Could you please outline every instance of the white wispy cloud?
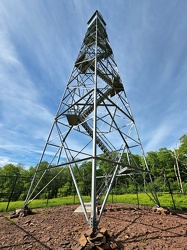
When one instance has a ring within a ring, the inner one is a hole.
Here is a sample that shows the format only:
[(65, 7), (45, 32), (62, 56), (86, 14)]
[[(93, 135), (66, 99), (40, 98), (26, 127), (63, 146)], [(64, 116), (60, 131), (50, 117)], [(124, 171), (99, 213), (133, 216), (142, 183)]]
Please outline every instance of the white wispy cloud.
[(153, 151), (154, 151), (158, 150), (163, 141), (168, 137), (172, 130), (172, 126), (171, 126), (167, 123), (162, 123), (160, 126), (151, 131), (151, 135), (149, 135), (149, 142), (146, 144), (145, 149), (146, 152)]
[[(156, 151), (163, 147), (167, 147), (169, 149), (173, 149), (174, 147), (177, 143), (179, 139), (185, 132), (186, 127), (185, 126), (181, 126), (181, 117), (180, 119), (181, 114), (176, 112), (172, 114), (169, 114), (162, 119), (162, 120), (151, 126), (142, 134), (144, 134), (145, 144), (145, 151), (147, 152), (152, 151)], [(182, 113), (184, 114), (183, 118), (186, 120), (187, 118), (187, 112)], [(180, 126), (180, 132), (178, 129)]]
[[(0, 135), (0, 148), (5, 151), (5, 150), (13, 153), (22, 154), (29, 150), (34, 152), (38, 146), (35, 140), (35, 147), (32, 147), (32, 140), (37, 139), (44, 140), (47, 136), (49, 125), (53, 119), (54, 114), (51, 114), (47, 107), (43, 104), (41, 96), (34, 82), (30, 78), (26, 69), (19, 57), (18, 51), (16, 49), (13, 42), (10, 37), (10, 35), (6, 29), (6, 24), (1, 22), (0, 41), (0, 87), (1, 91), (0, 100), (1, 107), (0, 112), (1, 126)], [(5, 163), (12, 162), (12, 160), (7, 157), (1, 157), (1, 165)]]
[(4, 157), (0, 156), (0, 167), (2, 167), (8, 164), (12, 164), (11, 163), (15, 165), (19, 164), (17, 163), (19, 162), (15, 162), (9, 161), (11, 160), (7, 157)]
[[(72, 28), (68, 26), (67, 19), (62, 17), (58, 11), (54, 12), (48, 12), (48, 10), (43, 2), (38, 3), (30, 2), (29, 7), (30, 11), (28, 13), (28, 5), (20, 1), (15, 5), (4, 1), (0, 3), (0, 23), (1, 27), (0, 50), (0, 74), (1, 96), (1, 109), (0, 113), (1, 121), (1, 130), (0, 149), (11, 152), (16, 158), (15, 150), (17, 155), (34, 154), (38, 154), (43, 148), (42, 143), (45, 143), (56, 109), (51, 102), (58, 99), (57, 106), (69, 76), (73, 63), (76, 56), (73, 52), (72, 47), (78, 46), (75, 39), (69, 40), (69, 33)], [(58, 94), (56, 99), (56, 90), (61, 90)], [(6, 156), (6, 160), (1, 162), (9, 162)], [(64, 75), (66, 80), (64, 82)]]

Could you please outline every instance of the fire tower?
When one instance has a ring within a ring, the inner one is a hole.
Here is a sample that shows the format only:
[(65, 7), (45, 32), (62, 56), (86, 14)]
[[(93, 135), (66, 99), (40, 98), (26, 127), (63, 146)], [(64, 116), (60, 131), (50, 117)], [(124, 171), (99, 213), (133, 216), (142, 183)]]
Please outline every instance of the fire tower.
[[(37, 195), (33, 195), (38, 183), (51, 168), (68, 166), (86, 219), (90, 228), (97, 228), (99, 222), (114, 180), (116, 176), (128, 175), (137, 183), (136, 175), (142, 175), (141, 182), (147, 181), (152, 184), (151, 177), (142, 146), (137, 130), (136, 126), (119, 72), (114, 57), (113, 51), (110, 45), (106, 29), (106, 24), (101, 14), (97, 10), (88, 22), (88, 27), (80, 51), (76, 60), (59, 107), (57, 111), (56, 115), (39, 163), (29, 189), (25, 202), (25, 206), (29, 204)], [(88, 215), (74, 171), (75, 166), (78, 168), (84, 161), (92, 161), (91, 200), (91, 216)], [(103, 177), (97, 175), (98, 162), (105, 162), (108, 167), (106, 172)], [(37, 173), (41, 172), (40, 167), (41, 162), (45, 160), (49, 162), (48, 168), (44, 169), (40, 180), (36, 181)], [(140, 154), (144, 162), (141, 167), (137, 162), (135, 155)], [(159, 204), (153, 185), (151, 196), (155, 203)], [(97, 204), (103, 196), (103, 200), (99, 216), (97, 213)], [(53, 180), (52, 178), (39, 193)]]

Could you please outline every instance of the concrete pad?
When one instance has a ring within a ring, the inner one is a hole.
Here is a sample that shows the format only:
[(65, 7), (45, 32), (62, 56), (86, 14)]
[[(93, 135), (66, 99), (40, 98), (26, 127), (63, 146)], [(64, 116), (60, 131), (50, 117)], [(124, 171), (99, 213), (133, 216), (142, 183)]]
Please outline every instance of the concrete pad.
[[(87, 213), (91, 213), (91, 202), (87, 203), (84, 203), (85, 207)], [(78, 208), (77, 206), (77, 208), (74, 212), (74, 213), (79, 214), (79, 213), (83, 213), (83, 209), (81, 204)]]

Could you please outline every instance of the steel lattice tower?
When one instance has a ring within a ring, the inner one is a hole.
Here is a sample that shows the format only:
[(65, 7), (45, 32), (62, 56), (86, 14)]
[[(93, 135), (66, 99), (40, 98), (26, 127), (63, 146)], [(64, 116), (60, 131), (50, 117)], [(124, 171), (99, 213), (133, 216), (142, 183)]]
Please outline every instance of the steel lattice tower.
[[(106, 24), (100, 13), (97, 10), (88, 22), (88, 27), (79, 53), (56, 115), (50, 132), (39, 164), (38, 165), (25, 201), (25, 207), (33, 199), (32, 196), (36, 188), (35, 179), (40, 169), (40, 162), (47, 160), (49, 163), (48, 168), (44, 170), (42, 178), (49, 169), (56, 167), (61, 167), (68, 166), (86, 218), (89, 226), (95, 228), (97, 227), (113, 183), (116, 176), (128, 175), (136, 181), (135, 175), (142, 175), (142, 182), (148, 180), (151, 184), (152, 181), (148, 166), (146, 162), (142, 146), (126, 94), (123, 86), (109, 41), (106, 30)], [(86, 161), (92, 161), (91, 205), (91, 216), (89, 217), (86, 210), (76, 178), (73, 167), (78, 166)], [(96, 176), (97, 168), (97, 164), (102, 161), (107, 162), (109, 166), (103, 181)], [(101, 207), (100, 214), (96, 212), (98, 199), (99, 201), (103, 195), (105, 197)], [(141, 167), (136, 161), (134, 154), (140, 154), (144, 162)], [(159, 206), (159, 202), (153, 187), (152, 198)]]

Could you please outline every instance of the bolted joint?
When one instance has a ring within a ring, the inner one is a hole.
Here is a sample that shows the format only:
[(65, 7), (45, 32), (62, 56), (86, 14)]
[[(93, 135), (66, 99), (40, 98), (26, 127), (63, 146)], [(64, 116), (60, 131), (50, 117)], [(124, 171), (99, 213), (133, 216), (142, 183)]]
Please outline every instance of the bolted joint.
[(99, 222), (95, 219), (97, 218), (90, 218), (90, 221), (88, 222), (89, 228), (93, 228), (94, 233), (98, 228), (98, 226)]

